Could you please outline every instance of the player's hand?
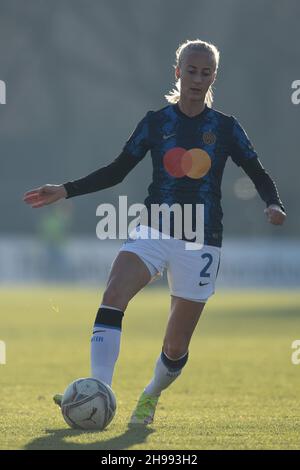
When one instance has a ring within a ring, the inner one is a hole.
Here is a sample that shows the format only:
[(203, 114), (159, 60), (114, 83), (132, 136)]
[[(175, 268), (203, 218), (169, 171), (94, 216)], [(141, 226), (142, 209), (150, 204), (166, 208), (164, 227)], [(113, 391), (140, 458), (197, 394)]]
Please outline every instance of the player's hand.
[(275, 225), (283, 225), (284, 222), (286, 218), (286, 214), (283, 211), (278, 205), (272, 204), (264, 210), (264, 211), (267, 216), (268, 222)]
[(47, 184), (43, 186), (30, 191), (26, 192), (23, 197), (23, 201), (27, 204), (31, 205), (32, 208), (38, 208), (47, 205), (51, 204), (67, 196), (67, 193), (63, 185), (53, 185)]

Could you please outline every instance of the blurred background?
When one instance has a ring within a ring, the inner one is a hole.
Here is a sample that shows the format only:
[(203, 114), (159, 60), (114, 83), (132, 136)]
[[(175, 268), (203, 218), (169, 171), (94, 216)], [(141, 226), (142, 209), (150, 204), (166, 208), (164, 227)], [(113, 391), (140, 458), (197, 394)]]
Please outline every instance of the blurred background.
[(298, 158), (299, 146), (300, 105), (292, 104), (292, 82), (300, 79), (299, 29), (300, 3), (296, 0), (187, 0), (85, 0), (0, 0), (0, 78), (6, 85), (6, 104), (0, 104), (0, 140), (1, 144), (0, 169), (0, 283), (53, 282), (104, 283), (112, 260), (123, 241), (101, 241), (96, 238), (96, 208), (100, 203), (108, 202), (118, 206), (118, 195), (128, 195), (128, 203), (143, 202), (151, 179), (150, 153), (127, 177), (122, 184), (104, 191), (73, 199), (42, 209), (32, 209), (21, 201), (24, 192), (47, 183), (60, 183), (81, 177), (113, 160), (120, 152), (129, 135), (148, 110), (155, 110), (167, 105), (164, 96), (174, 85), (175, 50), (185, 40), (198, 38), (214, 43), (221, 52), (219, 72), (215, 86), (215, 109), (234, 115), (245, 128), (264, 165), (275, 180), (289, 216), (284, 227), (274, 227), (267, 223), (263, 212), (264, 206), (250, 181), (229, 159), (223, 179), (224, 247), (218, 284), (222, 287), (298, 287), (300, 283), (299, 212), (298, 203), (300, 162)]

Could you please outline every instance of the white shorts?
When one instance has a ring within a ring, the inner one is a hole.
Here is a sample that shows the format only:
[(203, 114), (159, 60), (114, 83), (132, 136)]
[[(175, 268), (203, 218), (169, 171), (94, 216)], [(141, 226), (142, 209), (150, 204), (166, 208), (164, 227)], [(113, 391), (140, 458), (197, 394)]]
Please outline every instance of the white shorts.
[[(215, 290), (215, 283), (218, 272), (220, 260), (220, 248), (215, 246), (203, 245), (201, 249), (186, 249), (186, 241), (173, 238), (165, 239), (141, 238), (141, 233), (148, 233), (156, 231), (145, 226), (140, 226), (135, 230), (121, 247), (120, 251), (126, 251), (134, 253), (145, 263), (149, 270), (153, 280), (162, 275), (165, 269), (167, 269), (167, 277), (171, 295), (198, 302), (206, 302), (208, 298), (214, 294)], [(196, 245), (190, 242), (189, 245)]]

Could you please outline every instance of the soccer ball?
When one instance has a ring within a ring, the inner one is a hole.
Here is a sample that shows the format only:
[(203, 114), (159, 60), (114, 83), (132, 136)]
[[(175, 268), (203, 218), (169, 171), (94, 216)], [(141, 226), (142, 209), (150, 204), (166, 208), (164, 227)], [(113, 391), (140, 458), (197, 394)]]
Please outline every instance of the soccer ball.
[(111, 388), (105, 383), (99, 380), (92, 378), (82, 378), (74, 381), (67, 387), (63, 395), (61, 406), (62, 415), (67, 424), (74, 428), (89, 430), (103, 430), (112, 420), (116, 411), (116, 398)]

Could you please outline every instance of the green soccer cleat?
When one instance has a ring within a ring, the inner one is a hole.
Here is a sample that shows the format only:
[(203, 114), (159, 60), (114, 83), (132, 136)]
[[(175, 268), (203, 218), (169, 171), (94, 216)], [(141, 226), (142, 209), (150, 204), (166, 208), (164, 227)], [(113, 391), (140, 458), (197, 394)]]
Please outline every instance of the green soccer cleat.
[(57, 394), (53, 396), (53, 399), (54, 403), (60, 407), (61, 407), (62, 402), (63, 394)]
[(147, 425), (152, 423), (153, 421), (156, 408), (158, 402), (159, 396), (154, 396), (147, 394), (143, 392), (139, 399), (135, 409), (131, 417), (129, 424), (136, 424)]

